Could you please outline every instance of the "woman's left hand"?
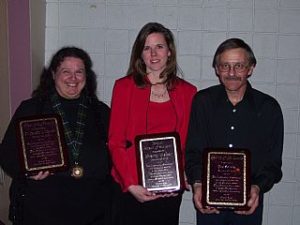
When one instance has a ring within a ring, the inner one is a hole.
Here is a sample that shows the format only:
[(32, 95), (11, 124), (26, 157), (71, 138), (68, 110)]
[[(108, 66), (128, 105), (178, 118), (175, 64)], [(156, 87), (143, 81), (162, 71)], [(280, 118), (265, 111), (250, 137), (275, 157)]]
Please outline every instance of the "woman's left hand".
[(46, 178), (50, 175), (50, 172), (48, 171), (40, 171), (37, 175), (31, 176), (28, 178), (35, 180), (42, 180)]
[(178, 196), (178, 193), (174, 192), (175, 193), (171, 192), (169, 193), (165, 193), (159, 194), (159, 193), (155, 195), (159, 195), (159, 196), (164, 198), (165, 197), (173, 197)]
[(149, 191), (145, 188), (139, 185), (131, 185), (130, 187), (129, 185), (128, 191), (135, 197), (137, 201), (141, 202), (141, 203), (149, 201), (154, 200), (161, 197), (160, 195), (156, 195), (155, 193)]

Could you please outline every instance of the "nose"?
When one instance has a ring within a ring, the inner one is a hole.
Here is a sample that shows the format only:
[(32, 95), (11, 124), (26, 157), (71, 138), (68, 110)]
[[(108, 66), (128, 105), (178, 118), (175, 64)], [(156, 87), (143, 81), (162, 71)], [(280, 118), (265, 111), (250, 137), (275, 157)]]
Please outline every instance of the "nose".
[(229, 75), (234, 76), (236, 72), (234, 66), (230, 66), (229, 71)]
[(154, 55), (156, 55), (156, 49), (154, 48), (151, 49), (151, 53), (152, 57)]
[(74, 80), (78, 77), (76, 77), (76, 72), (72, 72), (70, 75), (70, 79)]

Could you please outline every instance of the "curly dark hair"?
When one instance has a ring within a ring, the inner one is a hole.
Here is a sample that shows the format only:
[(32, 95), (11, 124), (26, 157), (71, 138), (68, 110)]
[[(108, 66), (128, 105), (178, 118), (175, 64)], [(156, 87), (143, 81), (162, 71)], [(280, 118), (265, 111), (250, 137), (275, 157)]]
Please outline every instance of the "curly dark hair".
[(40, 82), (38, 86), (32, 93), (32, 97), (37, 97), (43, 99), (48, 98), (55, 89), (55, 84), (53, 79), (53, 75), (57, 70), (66, 57), (72, 57), (77, 58), (82, 60), (84, 64), (86, 73), (86, 84), (82, 92), (88, 97), (97, 99), (96, 92), (97, 86), (96, 75), (92, 68), (92, 61), (88, 53), (82, 49), (76, 47), (70, 46), (72, 47), (64, 47), (57, 51), (53, 56), (50, 63), (48, 68), (44, 68), (40, 77)]
[(160, 76), (166, 78), (166, 83), (168, 88), (172, 88), (173, 85), (177, 77), (177, 73), (183, 74), (181, 70), (177, 65), (176, 52), (176, 48), (172, 32), (161, 24), (156, 22), (152, 22), (145, 24), (139, 32), (137, 36), (131, 51), (131, 56), (128, 70), (127, 71), (127, 75), (133, 75), (135, 83), (138, 87), (143, 87), (147, 85), (147, 80), (146, 82), (145, 76), (147, 75), (146, 70), (146, 66), (142, 58), (142, 54), (146, 40), (149, 35), (153, 33), (159, 33), (163, 35), (165, 39), (169, 49), (171, 53), (168, 61), (166, 67)]

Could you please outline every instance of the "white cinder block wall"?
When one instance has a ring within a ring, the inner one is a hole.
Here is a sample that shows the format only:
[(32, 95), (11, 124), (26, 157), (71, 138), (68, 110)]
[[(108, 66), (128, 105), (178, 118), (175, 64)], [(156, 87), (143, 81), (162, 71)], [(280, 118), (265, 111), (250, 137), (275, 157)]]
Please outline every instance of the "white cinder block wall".
[[(264, 225), (300, 225), (300, 135), (299, 131), (300, 77), (300, 0), (47, 0), (46, 49), (45, 63), (57, 49), (65, 45), (75, 45), (85, 49), (90, 53), (94, 63), (94, 68), (98, 75), (98, 93), (100, 98), (110, 105), (112, 86), (115, 80), (124, 75), (127, 69), (131, 47), (139, 29), (147, 22), (156, 21), (163, 24), (174, 32), (177, 44), (179, 63), (185, 74), (185, 78), (194, 84), (200, 89), (218, 83), (211, 66), (212, 58), (216, 48), (221, 42), (230, 37), (239, 37), (244, 39), (252, 46), (258, 61), (257, 67), (251, 79), (253, 86), (275, 97), (280, 103), (283, 110), (285, 122), (285, 138), (283, 160), (283, 168), (284, 176), (281, 182), (265, 195)], [(182, 205), (180, 217), (181, 225), (188, 225), (195, 224), (195, 213), (192, 203), (191, 193), (186, 193)]]

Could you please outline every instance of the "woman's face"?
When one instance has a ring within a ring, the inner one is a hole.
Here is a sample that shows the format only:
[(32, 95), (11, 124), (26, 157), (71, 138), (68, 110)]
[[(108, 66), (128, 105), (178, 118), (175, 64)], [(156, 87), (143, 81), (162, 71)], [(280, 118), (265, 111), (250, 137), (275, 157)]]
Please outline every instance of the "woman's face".
[(66, 57), (64, 60), (57, 69), (56, 72), (53, 72), (53, 78), (55, 83), (55, 87), (59, 95), (64, 98), (69, 99), (75, 99), (80, 97), (81, 92), (83, 89), (86, 83), (86, 73), (84, 64), (82, 60), (78, 58), (72, 57)]
[(167, 64), (168, 58), (171, 54), (171, 53), (164, 37), (163, 34), (159, 33), (153, 33), (147, 36), (142, 54), (142, 58), (146, 66), (146, 72), (149, 73), (159, 74), (165, 69)]

